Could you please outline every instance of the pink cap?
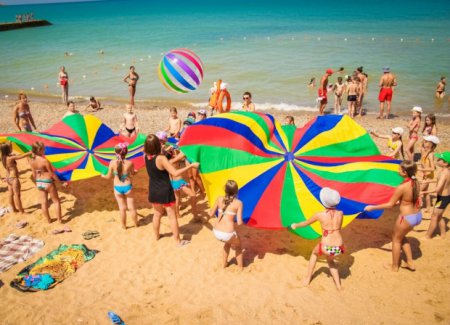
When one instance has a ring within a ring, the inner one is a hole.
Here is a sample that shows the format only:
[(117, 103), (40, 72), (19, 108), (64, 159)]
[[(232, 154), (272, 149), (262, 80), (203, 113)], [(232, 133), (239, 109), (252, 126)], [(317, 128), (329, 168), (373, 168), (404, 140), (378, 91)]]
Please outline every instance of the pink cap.
[(331, 69), (327, 69), (326, 72), (327, 74), (332, 75), (333, 74), (333, 70)]

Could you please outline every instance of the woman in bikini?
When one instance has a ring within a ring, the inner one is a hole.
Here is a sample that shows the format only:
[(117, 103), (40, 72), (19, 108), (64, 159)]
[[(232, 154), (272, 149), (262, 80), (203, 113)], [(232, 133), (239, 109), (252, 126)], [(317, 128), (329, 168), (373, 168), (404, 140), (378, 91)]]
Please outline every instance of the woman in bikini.
[(445, 96), (446, 78), (442, 76), (436, 88), (436, 92), (435, 94), (436, 98), (441, 99), (443, 99)]
[(130, 104), (134, 106), (134, 95), (135, 97), (137, 83), (139, 79), (139, 75), (135, 72), (135, 68), (134, 66), (130, 66), (130, 68), (129, 72), (125, 77), (123, 80), (124, 82), (128, 84), (129, 91), (130, 97)]
[(306, 276), (303, 283), (306, 286), (310, 284), (313, 273), (318, 257), (318, 256), (325, 255), (328, 263), (329, 269), (337, 289), (341, 291), (341, 286), (339, 274), (337, 267), (334, 261), (335, 257), (344, 253), (344, 248), (342, 236), (340, 231), (342, 227), (343, 217), (342, 211), (336, 209), (336, 207), (340, 202), (340, 194), (336, 191), (325, 186), (320, 192), (320, 200), (326, 209), (325, 211), (317, 213), (307, 220), (299, 223), (295, 223), (290, 226), (291, 229), (295, 229), (299, 227), (304, 227), (318, 221), (320, 223), (323, 233), (321, 241), (313, 250), (311, 255)]
[(238, 225), (242, 225), (243, 223), (242, 215), (243, 207), (243, 203), (237, 198), (238, 190), (238, 184), (233, 180), (228, 180), (225, 185), (225, 196), (218, 197), (213, 207), (210, 211), (209, 216), (213, 217), (218, 210), (218, 217), (213, 229), (214, 236), (220, 241), (224, 242), (223, 251), (223, 266), (224, 268), (228, 266), (228, 259), (230, 248), (234, 248), (238, 267), (242, 269), (243, 267), (243, 257), (241, 243), (240, 239), (235, 229), (235, 218)]
[(390, 200), (387, 203), (374, 206), (366, 206), (364, 210), (369, 211), (386, 209), (395, 206), (397, 202), (400, 202), (399, 206), (400, 214), (395, 223), (392, 238), (392, 263), (387, 266), (391, 271), (398, 272), (400, 266), (401, 250), (405, 253), (406, 259), (406, 267), (413, 271), (415, 270), (410, 243), (406, 236), (413, 228), (421, 223), (422, 218), (422, 214), (420, 210), (420, 186), (416, 176), (417, 167), (415, 163), (408, 160), (406, 160), (400, 163), (399, 170), (399, 174), (406, 179), (396, 189)]
[(123, 122), (119, 132), (128, 137), (132, 137), (137, 135), (139, 131), (138, 121), (137, 116), (133, 110), (135, 108), (131, 105), (127, 103), (126, 108), (127, 112), (123, 114)]
[(51, 223), (52, 221), (49, 214), (49, 210), (48, 195), (51, 199), (56, 208), (57, 220), (62, 224), (60, 201), (55, 183), (58, 179), (54, 172), (50, 163), (44, 156), (45, 150), (45, 145), (41, 142), (36, 142), (32, 144), (32, 159), (31, 163), (32, 175), (39, 193), (42, 211), (48, 222)]
[(2, 164), (6, 171), (6, 176), (3, 180), (7, 183), (8, 187), (9, 195), (9, 202), (12, 208), (13, 212), (17, 212), (24, 213), (24, 210), (22, 206), (21, 195), (21, 186), (19, 178), (19, 173), (16, 161), (21, 159), (27, 157), (31, 156), (31, 152), (26, 153), (19, 155), (14, 155), (12, 152), (12, 146), (11, 142), (1, 143), (0, 146), (1, 158)]
[(14, 122), (17, 127), (19, 131), (24, 131), (31, 132), (36, 129), (35, 123), (31, 113), (26, 94), (21, 94), (19, 101), (15, 107), (13, 112)]
[(112, 160), (109, 165), (108, 171), (106, 175), (102, 175), (102, 177), (109, 179), (114, 175), (114, 194), (119, 207), (122, 226), (123, 229), (127, 229), (126, 224), (126, 210), (130, 211), (132, 219), (136, 227), (138, 227), (137, 214), (132, 193), (132, 188), (131, 177), (135, 174), (135, 170), (133, 162), (125, 159), (128, 152), (128, 143), (120, 143), (115, 148), (116, 160)]
[(414, 150), (414, 146), (415, 144), (418, 140), (418, 133), (420, 128), (422, 109), (421, 107), (415, 106), (412, 110), (412, 118), (410, 122), (408, 123), (409, 135), (409, 141), (406, 147), (406, 155), (407, 159), (413, 161)]
[(424, 125), (422, 131), (422, 135), (425, 136), (434, 135), (436, 136), (437, 134), (436, 119), (435, 115), (431, 113), (426, 116)]
[(59, 83), (61, 87), (62, 93), (62, 100), (64, 104), (67, 104), (69, 95), (68, 96), (69, 86), (69, 78), (64, 66), (61, 66), (60, 69), (58, 76), (59, 80)]
[(199, 164), (195, 163), (180, 169), (175, 169), (166, 157), (162, 153), (160, 141), (156, 135), (152, 134), (146, 137), (144, 145), (144, 160), (146, 165), (146, 169), (149, 177), (149, 194), (148, 198), (154, 209), (153, 226), (156, 240), (160, 240), (160, 220), (165, 211), (168, 215), (173, 234), (173, 238), (178, 246), (183, 246), (189, 243), (189, 241), (181, 240), (179, 234), (179, 229), (174, 207), (175, 203), (175, 196), (174, 191), (170, 182), (170, 176), (177, 176), (181, 175), (190, 168), (198, 168)]

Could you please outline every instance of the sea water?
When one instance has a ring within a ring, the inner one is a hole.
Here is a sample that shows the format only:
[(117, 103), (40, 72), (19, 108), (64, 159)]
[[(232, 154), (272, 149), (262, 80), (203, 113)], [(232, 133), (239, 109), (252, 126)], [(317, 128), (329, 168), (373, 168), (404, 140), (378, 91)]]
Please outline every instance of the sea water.
[[(235, 107), (240, 104), (243, 91), (250, 91), (258, 109), (271, 108), (283, 110), (315, 110), (317, 90), (306, 87), (310, 79), (315, 76), (317, 84), (327, 68), (345, 67), (344, 73), (331, 75), (330, 82), (335, 82), (337, 77), (350, 74), (360, 65), (369, 76), (369, 87), (364, 106), (372, 113), (378, 110), (378, 83), (384, 66), (390, 66), (398, 81), (393, 100), (393, 112), (405, 112), (415, 105), (421, 105), (426, 110), (448, 115), (450, 111), (448, 100), (438, 101), (434, 98), (436, 86), (441, 76), (450, 77), (450, 0), (422, 1), (364, 1), (356, 2), (324, 0), (319, 3), (311, 1), (192, 1), (119, 0), (93, 2), (10, 6), (0, 7), (0, 21), (14, 21), (16, 14), (33, 12), (36, 19), (45, 19), (51, 22), (52, 26), (0, 32), (0, 93), (21, 89), (30, 93), (57, 95), (61, 92), (57, 83), (59, 67), (64, 65), (70, 77), (70, 96), (113, 98), (128, 98), (128, 87), (123, 81), (131, 64), (140, 75), (136, 97), (137, 101), (150, 99), (191, 102), (201, 106), (207, 103), (211, 85), (219, 78), (227, 82)], [(173, 93), (164, 88), (157, 76), (157, 68), (163, 54), (172, 49), (185, 47), (193, 50), (203, 61), (205, 72), (204, 80), (198, 89), (188, 94)], [(328, 107), (333, 105), (331, 93)]]

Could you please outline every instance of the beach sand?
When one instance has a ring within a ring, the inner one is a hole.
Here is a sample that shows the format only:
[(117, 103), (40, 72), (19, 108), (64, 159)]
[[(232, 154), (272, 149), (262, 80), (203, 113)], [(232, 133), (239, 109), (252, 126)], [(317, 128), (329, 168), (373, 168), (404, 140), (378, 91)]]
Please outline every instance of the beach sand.
[[(110, 310), (116, 312), (128, 324), (432, 324), (450, 324), (450, 282), (449, 235), (444, 241), (438, 237), (428, 241), (420, 240), (429, 224), (429, 214), (425, 215), (424, 221), (409, 234), (417, 269), (415, 273), (402, 268), (398, 274), (387, 271), (383, 266), (391, 261), (390, 243), (393, 225), (398, 214), (398, 209), (387, 210), (379, 220), (355, 220), (342, 231), (347, 251), (337, 259), (344, 290), (337, 293), (324, 260), (318, 262), (311, 285), (305, 288), (300, 286), (300, 280), (305, 273), (311, 251), (317, 242), (303, 239), (283, 230), (277, 231), (261, 230), (243, 226), (239, 229), (244, 249), (244, 271), (239, 271), (234, 259), (227, 269), (220, 268), (222, 244), (211, 235), (212, 221), (203, 224), (193, 222), (187, 198), (183, 199), (179, 230), (184, 238), (193, 241), (182, 249), (174, 246), (167, 217), (162, 218), (161, 232), (167, 234), (157, 242), (153, 239), (152, 210), (147, 200), (148, 179), (145, 170), (141, 169), (132, 184), (141, 226), (135, 229), (128, 217), (129, 230), (121, 230), (117, 205), (113, 195), (112, 181), (97, 177), (72, 183), (65, 189), (58, 185), (64, 219), (73, 232), (53, 235), (51, 230), (63, 228), (57, 223), (47, 224), (41, 214), (35, 186), (30, 180), (31, 170), (26, 161), (19, 161), (22, 199), (27, 215), (9, 213), (0, 218), (0, 239), (10, 234), (29, 235), (45, 241), (45, 247), (27, 261), (14, 266), (0, 276), (5, 285), (0, 288), (0, 324), (111, 324), (106, 314)], [(81, 267), (76, 273), (51, 290), (34, 293), (23, 293), (9, 287), (9, 283), (22, 268), (63, 244), (80, 244), (99, 251), (95, 258)], [(157, 104), (138, 105), (136, 110), (142, 133), (156, 132), (166, 126), (169, 114), (168, 108)], [(32, 97), (30, 105), (39, 130), (45, 130), (59, 120), (67, 109), (53, 101), (34, 101)], [(408, 116), (380, 122), (373, 115), (357, 120), (365, 127), (388, 133), (393, 126), (406, 127)], [(109, 104), (94, 114), (115, 130), (120, 126), (124, 104)], [(0, 101), (3, 116), (0, 123), (1, 133), (15, 132), (12, 122), (13, 101)], [(450, 149), (449, 121), (438, 120), (439, 136), (442, 142), (437, 149), (441, 151)], [(295, 116), (297, 126), (301, 126), (314, 115), (301, 112), (290, 113)], [(6, 183), (0, 183), (0, 207), (8, 204)], [(91, 240), (83, 240), (82, 233), (88, 230), (98, 230), (101, 236)], [(15, 229), (17, 220), (27, 220), (30, 224), (23, 229)], [(198, 203), (204, 217), (209, 204), (203, 199)], [(192, 108), (186, 106), (179, 109), (179, 116), (184, 118)], [(281, 121), (287, 112), (271, 112)], [(382, 151), (386, 148), (386, 143), (377, 139), (377, 143)]]

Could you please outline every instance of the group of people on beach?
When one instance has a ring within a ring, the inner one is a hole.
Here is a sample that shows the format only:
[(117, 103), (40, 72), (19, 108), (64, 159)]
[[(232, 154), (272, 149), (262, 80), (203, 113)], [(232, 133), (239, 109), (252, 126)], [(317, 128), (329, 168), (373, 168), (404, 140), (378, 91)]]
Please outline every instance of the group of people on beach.
[[(436, 117), (432, 114), (426, 115), (425, 124), (421, 125), (423, 110), (417, 106), (412, 109), (412, 117), (408, 124), (409, 138), (405, 146), (402, 139), (404, 129), (399, 126), (392, 129), (392, 134), (386, 135), (370, 130), (373, 136), (388, 140), (388, 155), (396, 159), (404, 159), (399, 166), (399, 173), (405, 180), (395, 191), (389, 202), (376, 206), (366, 206), (365, 211), (389, 208), (400, 202), (400, 215), (395, 224), (392, 239), (392, 262), (388, 267), (393, 271), (399, 271), (401, 249), (406, 254), (406, 268), (415, 270), (410, 245), (405, 235), (422, 221), (422, 201), (426, 213), (432, 207), (430, 194), (435, 193), (438, 198), (433, 208), (430, 224), (425, 238), (430, 239), (439, 225), (441, 238), (445, 237), (445, 222), (442, 215), (450, 201), (450, 152), (435, 154), (435, 150), (440, 141), (437, 135)], [(205, 221), (197, 210), (197, 197), (204, 195), (205, 191), (198, 169), (199, 163), (189, 161), (185, 155), (178, 150), (177, 142), (187, 127), (207, 118), (207, 109), (200, 109), (197, 113), (190, 112), (184, 122), (179, 116), (176, 108), (172, 107), (169, 112), (168, 124), (165, 129), (148, 135), (144, 144), (144, 159), (147, 173), (149, 177), (148, 200), (154, 208), (153, 225), (155, 239), (160, 239), (160, 221), (165, 212), (168, 217), (175, 242), (179, 247), (190, 243), (180, 238), (178, 223), (182, 193), (188, 197), (194, 218), (199, 221)], [(9, 202), (14, 212), (24, 212), (20, 194), (21, 190), (16, 160), (27, 158), (31, 167), (33, 179), (40, 194), (42, 210), (48, 222), (52, 221), (49, 212), (48, 196), (56, 208), (56, 219), (62, 223), (61, 208), (55, 183), (58, 179), (50, 163), (44, 156), (45, 148), (42, 142), (34, 142), (29, 153), (14, 155), (12, 143), (0, 143), (1, 160), (6, 172), (5, 180), (9, 190)], [(318, 256), (325, 255), (336, 287), (341, 288), (339, 274), (334, 258), (345, 251), (341, 233), (343, 214), (338, 208), (341, 194), (331, 188), (323, 188), (320, 193), (320, 199), (326, 210), (317, 213), (306, 221), (292, 224), (289, 228), (293, 230), (319, 221), (322, 228), (322, 238), (312, 252), (304, 283), (309, 285)], [(242, 225), (243, 202), (238, 199), (238, 186), (236, 180), (228, 180), (224, 186), (224, 195), (219, 197), (211, 208), (207, 218), (218, 215), (213, 230), (214, 237), (223, 242), (223, 266), (227, 267), (230, 248), (235, 249), (238, 267), (243, 267), (243, 256), (241, 243), (236, 225)], [(139, 226), (134, 200), (132, 180), (136, 172), (133, 162), (127, 159), (128, 143), (120, 143), (115, 148), (116, 158), (111, 161), (107, 172), (103, 177), (113, 180), (114, 195), (118, 204), (122, 228), (127, 229), (127, 210), (135, 226)], [(320, 113), (323, 114), (327, 100), (327, 91), (332, 90), (335, 94), (335, 113), (339, 114), (342, 103), (342, 96), (346, 92), (350, 117), (362, 114), (362, 105), (367, 85), (368, 76), (363, 72), (363, 67), (358, 67), (352, 75), (338, 78), (337, 83), (329, 87), (328, 79), (334, 72), (328, 68), (321, 80), (319, 91)], [(134, 97), (139, 76), (131, 66), (130, 70), (123, 80), (128, 84), (130, 96), (119, 132), (126, 137), (133, 138), (139, 133), (138, 119), (134, 107)], [(25, 93), (21, 92), (13, 111), (14, 122), (19, 131), (37, 131)], [(389, 117), (393, 88), (396, 84), (395, 76), (385, 67), (380, 82), (380, 118)], [(62, 66), (59, 75), (63, 101), (68, 105), (64, 117), (79, 113), (73, 101), (68, 99), (68, 74)], [(255, 107), (250, 92), (244, 92), (241, 110), (255, 112)], [(95, 111), (102, 108), (99, 101), (92, 96), (87, 107)], [(294, 116), (285, 116), (284, 124), (295, 125)], [(414, 150), (421, 134), (422, 138), (420, 153)], [(440, 167), (439, 177), (436, 177), (436, 165)], [(384, 113), (384, 102), (388, 103), (386, 116)], [(445, 77), (442, 85), (439, 89), (445, 89)], [(432, 190), (431, 183), (437, 183)], [(187, 174), (188, 182), (183, 178)], [(338, 72), (344, 72), (342, 67)]]
[[(361, 66), (355, 69), (351, 75), (338, 76), (335, 83), (329, 85), (329, 77), (335, 73), (332, 69), (327, 69), (321, 79), (318, 91), (317, 101), (319, 105), (319, 115), (323, 115), (325, 111), (328, 100), (327, 96), (328, 92), (334, 92), (334, 114), (341, 114), (343, 100), (346, 94), (348, 108), (347, 112), (350, 117), (361, 116), (364, 114), (363, 105), (363, 101), (368, 89), (368, 74), (363, 71), (363, 67)], [(380, 91), (378, 97), (380, 105), (378, 119), (388, 119), (392, 118), (391, 111), (391, 104), (395, 87), (397, 86), (397, 78), (391, 71), (389, 67), (384, 67), (382, 76), (380, 77), (379, 84)], [(443, 75), (437, 85), (435, 95), (437, 99), (443, 99), (445, 95), (446, 78)], [(307, 87), (315, 88), (315, 78), (312, 77)], [(345, 72), (342, 66), (336, 73), (342, 74)]]

